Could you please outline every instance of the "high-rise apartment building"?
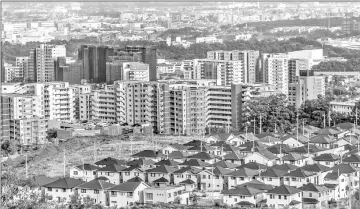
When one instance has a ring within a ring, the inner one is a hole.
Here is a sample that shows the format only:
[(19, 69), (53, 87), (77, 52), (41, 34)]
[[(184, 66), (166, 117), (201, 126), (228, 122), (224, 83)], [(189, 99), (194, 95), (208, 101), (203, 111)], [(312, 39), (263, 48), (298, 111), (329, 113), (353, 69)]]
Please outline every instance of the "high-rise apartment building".
[(259, 51), (250, 50), (242, 51), (237, 50), (231, 51), (224, 51), (220, 50), (218, 51), (211, 51), (207, 52), (207, 58), (210, 59), (215, 60), (236, 61), (240, 61), (242, 62), (241, 67), (241, 82), (246, 83), (255, 83), (257, 79), (258, 64), (259, 56), (260, 55)]
[(287, 96), (288, 94), (289, 72), (289, 64), (290, 56), (285, 54), (263, 54), (262, 59), (262, 82), (270, 84), (275, 85), (276, 89)]
[(59, 57), (66, 57), (66, 49), (64, 45), (54, 45), (40, 44), (40, 46), (30, 51), (29, 62), (28, 64), (27, 81), (40, 82), (49, 82), (55, 80), (55, 60)]
[(91, 96), (92, 86), (89, 84), (84, 84), (82, 85), (72, 85), (71, 87), (73, 90), (74, 95), (75, 111), (75, 117), (77, 120), (86, 121), (90, 120), (91, 109), (91, 105), (90, 100), (91, 102)]
[(141, 62), (145, 63), (149, 65), (149, 77), (150, 81), (156, 81), (157, 79), (157, 50), (155, 46), (126, 46), (124, 50), (125, 52), (140, 53), (141, 53)]
[(28, 74), (27, 76), (28, 71), (29, 57), (16, 57), (16, 67), (20, 67), (18, 68), (22, 69), (23, 75), (23, 79), (24, 81), (28, 80)]
[(12, 82), (16, 80), (18, 81), (22, 81), (24, 76), (23, 70), (22, 68), (5, 63), (3, 71), (4, 71), (4, 82)]
[(289, 84), (289, 93), (288, 97), (290, 106), (291, 105), (293, 105), (297, 108), (301, 108), (300, 107), (306, 100), (310, 100), (317, 99), (319, 95), (324, 96), (325, 96), (325, 77), (323, 76), (315, 76), (313, 71), (304, 70), (300, 72), (299, 78), (298, 82)]
[(309, 63), (307, 59), (290, 59), (288, 63), (289, 63), (288, 71), (289, 73), (288, 77), (289, 79), (288, 83), (294, 83), (298, 82), (299, 72), (305, 70), (310, 70)]

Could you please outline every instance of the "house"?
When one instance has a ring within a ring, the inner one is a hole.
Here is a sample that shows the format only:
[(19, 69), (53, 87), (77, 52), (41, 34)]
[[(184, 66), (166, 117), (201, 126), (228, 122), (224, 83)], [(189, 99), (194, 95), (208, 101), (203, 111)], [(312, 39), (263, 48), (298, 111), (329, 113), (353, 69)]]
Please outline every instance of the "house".
[(308, 206), (312, 206), (315, 208), (321, 208), (322, 205), (327, 203), (330, 198), (329, 197), (330, 193), (330, 189), (323, 185), (316, 185), (312, 183), (308, 183), (300, 187), (299, 189), (302, 190), (302, 197), (303, 195), (302, 201), (305, 208), (308, 204)]
[(137, 153), (132, 155), (131, 158), (135, 159), (139, 159), (152, 160), (157, 162), (158, 161), (163, 157), (165, 156), (163, 155), (161, 151), (147, 150), (143, 150)]
[(303, 142), (299, 139), (298, 139), (296, 135), (286, 135), (281, 138), (282, 144), (289, 146), (290, 148), (294, 148), (298, 147), (303, 146)]
[(70, 168), (70, 178), (81, 179), (86, 182), (94, 180), (96, 177), (96, 171), (101, 168), (100, 167), (90, 164), (84, 164), (76, 166)]
[(236, 170), (234, 169), (240, 166), (237, 164), (232, 163), (228, 161), (222, 160), (223, 161), (219, 161), (209, 166), (212, 167), (220, 167), (232, 170)]
[(338, 172), (330, 172), (332, 173), (328, 173), (324, 178), (324, 185), (336, 185), (336, 189), (335, 190), (331, 196), (332, 197), (336, 200), (349, 197), (348, 196), (349, 194), (348, 188), (349, 189), (348, 185), (350, 185), (350, 182), (348, 176), (347, 178), (347, 174)]
[[(254, 134), (250, 132), (251, 133), (243, 133), (237, 136), (241, 139), (242, 139), (240, 144), (244, 142), (242, 141), (246, 142), (257, 141), (260, 139), (254, 135)], [(232, 143), (232, 138), (231, 140), (230, 138), (229, 143), (232, 144), (231, 141)], [(237, 146), (239, 146), (238, 144)]]
[(272, 168), (288, 172), (295, 170), (299, 167), (296, 166), (291, 164), (286, 164), (287, 163), (283, 164), (276, 164), (271, 167)]
[(85, 199), (85, 198), (89, 198), (94, 201), (95, 204), (99, 204), (109, 206), (109, 195), (107, 189), (112, 187), (116, 185), (109, 183), (106, 181), (98, 179), (94, 179), (94, 180), (87, 182), (76, 187), (75, 188), (75, 189), (78, 193), (80, 198)]
[(287, 206), (291, 206), (288, 208), (301, 209), (302, 207), (302, 203), (301, 205), (302, 199), (302, 192), (301, 190), (294, 187), (285, 185), (281, 185), (267, 192), (266, 191), (267, 197), (267, 204), (269, 207), (278, 209), (283, 208)]
[(230, 133), (217, 133), (219, 134), (212, 135), (206, 138), (205, 141), (205, 142), (209, 144), (213, 144), (220, 141), (230, 141), (228, 140), (232, 139), (236, 137), (234, 134)]
[(271, 146), (276, 144), (280, 144), (282, 141), (279, 139), (273, 136), (267, 136), (265, 137), (264, 137), (258, 140), (260, 142), (266, 145)]
[(245, 156), (235, 152), (230, 152), (232, 153), (229, 153), (222, 157), (224, 161), (226, 161), (236, 164), (240, 165), (244, 163), (244, 160)]
[(32, 177), (33, 182), (35, 186), (36, 187), (31, 189), (31, 192), (33, 192), (39, 195), (44, 196), (45, 196), (45, 190), (44, 185), (48, 184), (55, 181), (57, 179), (49, 177), (42, 175), (38, 175), (40, 176), (36, 176)]
[(143, 181), (147, 180), (146, 179), (146, 173), (141, 167), (134, 165), (127, 168), (122, 169), (120, 173), (121, 173), (121, 183), (129, 181), (131, 179), (135, 178), (135, 177), (139, 178)]
[(197, 189), (197, 185), (194, 181), (190, 179), (185, 179), (187, 180), (184, 180), (178, 183), (180, 184), (177, 185), (183, 186), (185, 187), (185, 191), (192, 192)]
[(334, 145), (336, 142), (335, 138), (332, 136), (328, 135), (324, 135), (320, 134), (322, 135), (317, 135), (310, 138), (309, 143), (311, 144), (330, 149), (335, 147)]
[(290, 172), (291, 173), (284, 174), (284, 184), (289, 186), (298, 187), (311, 182), (311, 183), (315, 183), (318, 177), (317, 173), (313, 172), (306, 171), (301, 169), (302, 168), (299, 168), (295, 170)]
[(358, 183), (359, 175), (359, 168), (357, 168), (349, 164), (339, 164), (331, 168), (331, 172), (328, 173), (324, 178), (324, 183), (327, 184), (337, 184), (339, 185), (339, 189), (337, 194), (338, 198), (343, 198), (348, 195), (349, 195), (349, 191), (354, 192), (356, 188), (359, 188), (359, 181)]
[(103, 177), (107, 178), (110, 182), (110, 183), (115, 184), (115, 185), (120, 184), (122, 178), (121, 173), (121, 171), (127, 167), (116, 164), (111, 164), (109, 165), (108, 165), (99, 169), (96, 171), (97, 177)]
[(164, 148), (163, 147), (162, 152), (164, 155), (168, 155), (173, 152), (178, 151), (183, 151), (189, 148), (190, 147), (187, 147), (181, 144), (175, 143), (174, 144), (170, 144)]
[(343, 132), (344, 131), (341, 131), (335, 127), (327, 127), (322, 129), (321, 129), (314, 132), (315, 135), (326, 135), (331, 136), (337, 138), (339, 137), (337, 136)]
[[(252, 180), (252, 181), (241, 184), (236, 186), (235, 188), (245, 187), (252, 188), (266, 192), (275, 188), (275, 186), (270, 184), (266, 184), (258, 180)], [(266, 199), (266, 194), (265, 197)]]
[(342, 160), (343, 163), (353, 165), (351, 166), (358, 167), (359, 169), (360, 165), (360, 156), (357, 154), (353, 154), (343, 159)]
[(51, 196), (53, 201), (61, 202), (65, 202), (65, 203), (70, 201), (70, 197), (74, 194), (74, 188), (84, 183), (86, 183), (85, 182), (79, 179), (69, 178), (71, 177), (64, 177), (66, 178), (62, 178), (50, 183), (43, 186), (45, 189), (45, 195)]
[(262, 195), (263, 191), (254, 188), (248, 187), (239, 187), (233, 189), (222, 191), (223, 197), (223, 203), (230, 206), (242, 205), (246, 202), (248, 202), (247, 205), (254, 206), (263, 199)]
[(156, 166), (165, 165), (174, 167), (180, 164), (180, 162), (175, 161), (171, 159), (164, 159), (160, 161), (155, 163), (154, 165)]
[(309, 157), (305, 156), (301, 154), (295, 153), (290, 153), (286, 155), (279, 159), (277, 159), (277, 161), (279, 164), (283, 164), (285, 163), (294, 165), (298, 166), (302, 166), (308, 163), (309, 159), (310, 161)]
[(231, 170), (219, 167), (212, 167), (211, 169), (203, 170), (198, 173), (199, 189), (203, 191), (219, 191), (223, 190), (224, 186), (225, 179), (225, 175), (232, 172)]
[(226, 141), (229, 145), (235, 146), (239, 146), (244, 144), (247, 141), (245, 135), (243, 138), (242, 135), (238, 135), (240, 136), (236, 136)]
[(151, 204), (160, 203), (171, 203), (177, 201), (179, 201), (180, 204), (184, 204), (189, 205), (190, 203), (190, 193), (186, 191), (184, 186), (168, 186), (164, 187), (156, 187), (146, 188), (144, 191), (144, 199), (145, 203)]
[(239, 166), (238, 168), (247, 168), (253, 170), (257, 170), (264, 171), (269, 167), (266, 165), (255, 162), (250, 162)]
[(265, 150), (259, 150), (258, 152), (254, 152), (248, 156), (245, 157), (244, 160), (245, 163), (251, 162), (255, 162), (267, 165), (268, 166), (273, 166), (271, 165), (275, 164), (275, 160), (277, 159), (277, 156), (276, 156), (270, 152), (264, 149)]
[(95, 165), (100, 167), (104, 167), (108, 165), (115, 164), (120, 165), (124, 165), (127, 163), (123, 160), (119, 160), (111, 157), (106, 157), (108, 158), (105, 158), (99, 161), (95, 162)]
[(301, 170), (309, 172), (316, 173), (317, 174), (315, 179), (312, 182), (315, 184), (320, 185), (324, 184), (324, 178), (327, 174), (327, 173), (331, 172), (331, 168), (328, 167), (321, 164), (316, 163), (314, 164), (308, 164), (302, 167), (301, 166)]
[(291, 148), (286, 144), (275, 144), (275, 145), (268, 147), (267, 146), (267, 150), (274, 154), (275, 155), (279, 158), (280, 158), (287, 154), (291, 151)]
[(187, 157), (187, 159), (191, 159), (200, 160), (207, 163), (212, 164), (216, 162), (216, 160), (215, 156), (208, 154), (210, 153), (204, 152), (200, 152), (198, 153), (197, 153), (193, 155)]
[(148, 169), (156, 167), (155, 165), (156, 161), (149, 159), (135, 159), (137, 160), (133, 160), (126, 163), (126, 165), (131, 167), (132, 166), (138, 166), (145, 170), (146, 169)]
[(183, 160), (186, 159), (187, 154), (185, 152), (181, 151), (175, 151), (173, 152), (172, 152), (166, 156), (168, 160), (169, 159), (170, 159), (181, 163), (185, 161)]
[(211, 166), (209, 165), (211, 164), (202, 161), (198, 159), (191, 159), (186, 161), (185, 161), (182, 163), (178, 165), (181, 167), (189, 167), (187, 166), (195, 167), (201, 169), (207, 167)]
[(254, 177), (259, 174), (259, 170), (253, 170), (246, 168), (240, 168), (237, 170), (232, 172), (225, 175), (228, 178), (225, 178), (225, 180), (224, 184), (228, 187), (223, 189), (230, 189), (235, 188), (236, 185), (242, 184), (250, 181), (256, 178)]
[(289, 173), (286, 171), (280, 170), (273, 168), (269, 168), (259, 174), (259, 180), (265, 184), (271, 184), (269, 185), (279, 186), (283, 183), (282, 178), (286, 173)]
[(110, 194), (110, 206), (113, 207), (124, 207), (128, 206), (133, 205), (136, 203), (143, 203), (144, 196), (143, 191), (150, 186), (143, 182), (125, 182), (110, 188), (108, 190)]
[(314, 162), (317, 163), (321, 164), (325, 166), (331, 167), (335, 166), (335, 165), (340, 163), (340, 157), (337, 155), (329, 153), (324, 153), (326, 154), (322, 154), (315, 157), (313, 159)]
[(193, 155), (198, 153), (201, 152), (207, 152), (209, 154), (213, 154), (213, 152), (215, 149), (215, 148), (205, 144), (200, 144), (202, 145), (196, 145), (187, 149), (185, 152), (189, 155)]
[(163, 165), (147, 170), (146, 169), (147, 177), (147, 182), (151, 183), (155, 181), (156, 180), (160, 179), (162, 177), (168, 180), (168, 182), (173, 182), (172, 175), (171, 175), (174, 171), (178, 170), (176, 168), (164, 165)]
[(198, 183), (198, 179), (197, 174), (203, 170), (195, 167), (192, 167), (188, 166), (175, 171), (173, 173), (174, 184), (177, 185), (184, 181), (188, 179), (192, 180), (197, 186)]
[(238, 148), (226, 143), (225, 141), (220, 141), (215, 143), (210, 145), (210, 146), (216, 148), (213, 150), (213, 154), (217, 156), (223, 156), (229, 153), (235, 152), (239, 151), (239, 148)]

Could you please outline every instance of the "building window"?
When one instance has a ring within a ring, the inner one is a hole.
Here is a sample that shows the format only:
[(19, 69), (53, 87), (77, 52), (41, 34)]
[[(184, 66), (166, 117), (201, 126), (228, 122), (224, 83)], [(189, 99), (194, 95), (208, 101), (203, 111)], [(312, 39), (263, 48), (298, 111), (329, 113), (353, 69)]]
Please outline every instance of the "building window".
[(278, 199), (281, 199), (281, 195), (278, 195)]
[(52, 191), (52, 188), (48, 188), (48, 191)]
[(81, 189), (81, 193), (86, 193), (86, 189)]
[(74, 171), (73, 173), (74, 175), (78, 175), (78, 171)]
[(146, 193), (146, 195), (145, 196), (147, 200), (153, 200), (153, 193)]
[(116, 191), (111, 191), (111, 194), (112, 196), (116, 196)]
[(312, 197), (312, 193), (310, 191), (309, 193), (309, 197)]
[(99, 194), (99, 190), (94, 190), (94, 194)]

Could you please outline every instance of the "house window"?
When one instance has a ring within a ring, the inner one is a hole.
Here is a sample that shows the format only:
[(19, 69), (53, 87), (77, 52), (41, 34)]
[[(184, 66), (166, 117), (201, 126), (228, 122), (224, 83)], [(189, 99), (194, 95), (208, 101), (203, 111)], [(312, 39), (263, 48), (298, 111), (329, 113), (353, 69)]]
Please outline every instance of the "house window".
[(130, 175), (130, 172), (125, 172), (125, 175), (128, 176)]
[(86, 193), (86, 189), (81, 189), (81, 193)]
[(111, 191), (111, 194), (112, 196), (116, 196), (116, 191)]
[(270, 195), (270, 199), (273, 199), (273, 195), (271, 193)]
[(66, 192), (66, 189), (62, 189), (63, 192)]
[(234, 198), (234, 201), (237, 202), (237, 198)]
[(171, 198), (171, 193), (170, 194), (169, 192), (168, 197)]
[(99, 194), (99, 190), (94, 190), (94, 194)]
[(290, 180), (295, 181), (296, 181), (296, 178), (293, 178)]
[(312, 197), (312, 193), (310, 191), (309, 193), (309, 197)]
[(78, 175), (78, 171), (74, 171), (73, 174), (74, 175)]
[(206, 179), (206, 175), (203, 175), (203, 179)]
[(272, 181), (272, 178), (268, 178), (268, 181)]
[(284, 200), (287, 200), (287, 196), (285, 194), (284, 196)]
[(281, 199), (281, 195), (278, 195), (278, 199)]
[(52, 191), (52, 188), (48, 188), (48, 191)]
[(146, 193), (145, 196), (147, 200), (153, 200), (153, 193)]
[(244, 177), (240, 177), (240, 180), (243, 181), (244, 181)]

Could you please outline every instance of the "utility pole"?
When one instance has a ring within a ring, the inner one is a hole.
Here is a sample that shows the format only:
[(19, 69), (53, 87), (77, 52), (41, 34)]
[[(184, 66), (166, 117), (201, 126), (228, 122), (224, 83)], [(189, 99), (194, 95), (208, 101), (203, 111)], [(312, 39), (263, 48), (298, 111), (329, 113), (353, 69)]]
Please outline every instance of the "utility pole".
[(28, 161), (27, 152), (25, 156), (26, 157), (25, 161), (26, 169), (25, 167), (26, 171), (26, 179), (28, 179)]
[(305, 135), (304, 132), (304, 118), (302, 121), (302, 135), (304, 136)]
[(96, 142), (94, 138), (93, 154), (94, 158), (94, 164), (96, 161)]
[(328, 120), (330, 120), (328, 122), (330, 128), (331, 126), (331, 121), (330, 110), (329, 108), (328, 116)]
[(323, 116), (324, 118), (324, 129), (326, 126), (326, 116), (325, 111)]
[(65, 148), (63, 153), (64, 153), (63, 159), (64, 157), (64, 168), (63, 166), (64, 172), (64, 179), (66, 176), (66, 161), (65, 150)]
[(254, 116), (254, 136), (256, 133), (256, 118)]
[(262, 116), (260, 112), (260, 122), (259, 120), (260, 124), (260, 128), (259, 133), (263, 132), (262, 131)]
[(296, 123), (297, 137), (297, 141), (299, 141), (299, 131), (298, 118), (298, 113), (297, 111), (296, 119)]

